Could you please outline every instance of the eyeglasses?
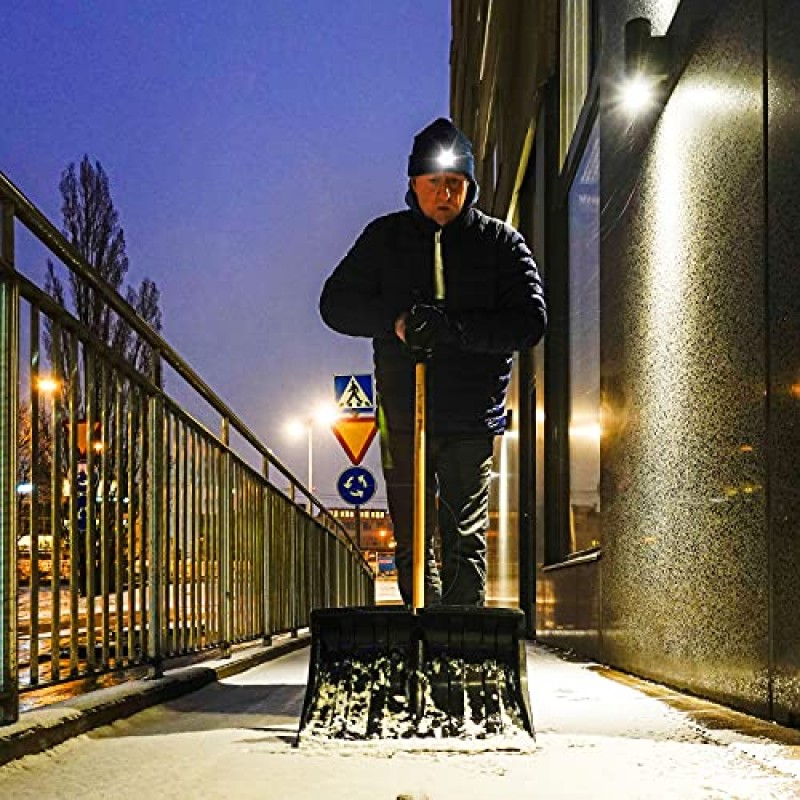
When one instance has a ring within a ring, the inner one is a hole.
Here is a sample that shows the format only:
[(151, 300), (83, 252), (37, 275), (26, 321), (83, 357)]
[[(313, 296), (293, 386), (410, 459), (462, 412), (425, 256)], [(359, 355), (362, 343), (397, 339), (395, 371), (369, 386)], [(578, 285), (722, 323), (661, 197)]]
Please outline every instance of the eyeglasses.
[(431, 175), (429, 176), (421, 176), (428, 188), (437, 192), (445, 189), (451, 194), (455, 194), (464, 191), (467, 182), (465, 177), (453, 175)]

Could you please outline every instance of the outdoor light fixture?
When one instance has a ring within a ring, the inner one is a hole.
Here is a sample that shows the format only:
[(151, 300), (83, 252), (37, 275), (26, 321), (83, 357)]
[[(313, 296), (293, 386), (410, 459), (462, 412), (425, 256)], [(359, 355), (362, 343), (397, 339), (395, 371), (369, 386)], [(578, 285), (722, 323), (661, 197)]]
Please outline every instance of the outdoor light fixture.
[(334, 404), (320, 404), (313, 413), (309, 415), (303, 420), (292, 420), (286, 426), (287, 433), (295, 439), (305, 434), (307, 438), (308, 460), (308, 489), (313, 491), (313, 428), (316, 423), (328, 428), (341, 416), (339, 407)]
[(626, 110), (633, 115), (640, 113), (652, 105), (653, 105), (656, 97), (656, 83), (642, 75), (635, 75), (624, 82), (621, 91), (621, 101)]
[(651, 20), (640, 17), (629, 20), (625, 26), (625, 73), (627, 79), (622, 89), (622, 103), (632, 113), (639, 113), (661, 101), (661, 90), (670, 74), (673, 62), (671, 41), (668, 36), (653, 36)]
[(437, 162), (440, 167), (445, 168), (452, 167), (456, 161), (456, 157), (451, 147), (450, 149), (443, 149), (437, 157)]
[(331, 426), (341, 415), (341, 409), (335, 404), (329, 404), (321, 404), (316, 410), (315, 415), (315, 419), (320, 425), (327, 426)]

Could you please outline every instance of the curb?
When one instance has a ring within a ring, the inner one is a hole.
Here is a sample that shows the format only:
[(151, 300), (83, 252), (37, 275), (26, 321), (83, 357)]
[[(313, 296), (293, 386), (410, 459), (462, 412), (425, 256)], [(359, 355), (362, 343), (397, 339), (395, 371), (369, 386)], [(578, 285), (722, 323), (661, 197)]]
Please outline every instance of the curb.
[(218, 659), (212, 664), (190, 666), (176, 669), (160, 678), (133, 680), (110, 687), (95, 690), (48, 707), (23, 713), (17, 722), (0, 727), (0, 766), (27, 755), (44, 751), (92, 729), (129, 716), (151, 706), (171, 700), (304, 647), (310, 642), (310, 634), (304, 634), (266, 647), (258, 646), (234, 654), (228, 659)]

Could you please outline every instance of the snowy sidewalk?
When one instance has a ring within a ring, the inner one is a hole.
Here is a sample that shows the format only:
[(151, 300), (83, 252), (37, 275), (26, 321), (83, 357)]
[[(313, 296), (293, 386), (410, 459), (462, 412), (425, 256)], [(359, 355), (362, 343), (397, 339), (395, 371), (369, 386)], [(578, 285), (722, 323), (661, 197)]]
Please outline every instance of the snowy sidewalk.
[(0, 768), (0, 797), (35, 798), (279, 798), (289, 800), (482, 800), (580, 798), (602, 799), (655, 798), (740, 798), (744, 800), (800, 798), (800, 732), (784, 729), (614, 673), (590, 663), (571, 661), (539, 647), (529, 648), (529, 682), (538, 741), (533, 753), (463, 753), (399, 752), (383, 741), (368, 749), (335, 742), (323, 749), (297, 750), (292, 747), (305, 685), (308, 651), (304, 649), (78, 737), (47, 752), (26, 757)]

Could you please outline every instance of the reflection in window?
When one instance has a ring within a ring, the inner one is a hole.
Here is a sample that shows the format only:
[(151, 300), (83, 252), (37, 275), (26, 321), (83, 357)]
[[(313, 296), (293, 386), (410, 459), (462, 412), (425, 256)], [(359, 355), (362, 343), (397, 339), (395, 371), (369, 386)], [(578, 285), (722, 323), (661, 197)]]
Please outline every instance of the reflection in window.
[(600, 382), (599, 319), (599, 124), (595, 122), (569, 193), (568, 210), (569, 244), (569, 362), (570, 400), (569, 446), (570, 480), (570, 552), (578, 552), (600, 545)]
[(560, 12), (560, 99), (559, 166), (563, 167), (589, 87), (591, 66), (590, 62), (592, 7), (590, 0), (562, 0)]

